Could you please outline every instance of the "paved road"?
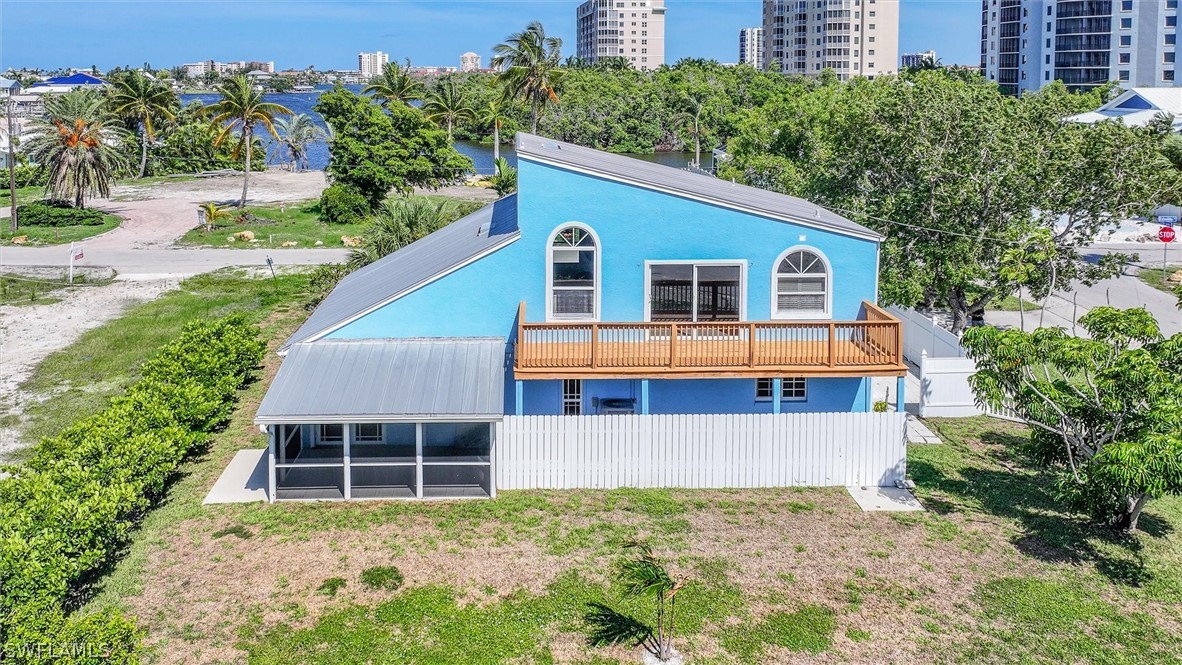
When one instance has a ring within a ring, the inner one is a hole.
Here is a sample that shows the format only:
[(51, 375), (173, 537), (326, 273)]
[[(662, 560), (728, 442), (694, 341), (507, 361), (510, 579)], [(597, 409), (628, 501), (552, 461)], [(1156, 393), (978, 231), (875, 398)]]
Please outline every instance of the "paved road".
[[(174, 248), (173, 242), (194, 226), (195, 204), (177, 197), (150, 200), (102, 202), (97, 206), (126, 220), (117, 229), (85, 241), (85, 257), (80, 265), (113, 267), (122, 279), (154, 279), (164, 277), (184, 277), (232, 266), (263, 266), (270, 255), (276, 265), (311, 265), (340, 261), (348, 254), (346, 249), (261, 249)], [(0, 269), (11, 266), (68, 266), (69, 246), (39, 247), (0, 246)]]
[[(1049, 299), (1045, 314), (1040, 320), (1040, 312), (1026, 312), (1025, 329), (1033, 329), (1041, 323), (1046, 326), (1061, 326), (1071, 330), (1074, 322), (1091, 308), (1106, 305), (1124, 308), (1143, 306), (1155, 316), (1164, 334), (1171, 335), (1182, 331), (1182, 311), (1178, 307), (1178, 299), (1172, 295), (1149, 286), (1135, 276), (1138, 267), (1159, 268), (1162, 260), (1162, 248), (1160, 244), (1144, 244), (1121, 243), (1094, 245), (1082, 251), (1085, 256), (1096, 257), (1101, 254), (1112, 253), (1139, 254), (1139, 259), (1125, 276), (1106, 280), (1091, 286), (1073, 282), (1071, 290), (1057, 292)], [(1019, 312), (991, 312), (986, 313), (986, 321), (991, 324), (1017, 327), (1021, 324)], [(1167, 257), (1168, 265), (1182, 265), (1182, 243), (1175, 242), (1169, 247)]]

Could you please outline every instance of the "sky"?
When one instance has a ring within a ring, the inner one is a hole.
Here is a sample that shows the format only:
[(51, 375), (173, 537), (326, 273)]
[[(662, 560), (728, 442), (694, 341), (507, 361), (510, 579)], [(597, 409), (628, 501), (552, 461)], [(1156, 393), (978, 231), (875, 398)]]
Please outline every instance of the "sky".
[[(357, 52), (382, 50), (397, 59), (411, 58), (416, 65), (457, 66), (461, 52), (478, 52), (486, 65), (492, 46), (533, 20), (541, 20), (548, 33), (564, 38), (564, 54), (575, 54), (575, 0), (423, 0), (235, 0), (216, 2), (205, 0), (0, 0), (0, 69), (27, 67), (39, 68), (141, 66), (147, 62), (157, 69), (207, 59), (274, 61), (277, 68), (357, 69)], [(761, 24), (760, 0), (667, 0), (666, 59), (670, 64), (684, 57), (697, 57), (736, 62), (738, 29)], [(934, 49), (945, 64), (975, 64), (979, 62), (980, 0), (901, 0), (900, 37), (901, 53)]]

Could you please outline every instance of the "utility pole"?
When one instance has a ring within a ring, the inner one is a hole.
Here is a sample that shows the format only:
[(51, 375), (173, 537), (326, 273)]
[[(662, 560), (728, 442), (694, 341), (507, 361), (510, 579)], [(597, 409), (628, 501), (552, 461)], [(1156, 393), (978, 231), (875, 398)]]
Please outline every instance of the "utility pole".
[(14, 114), (15, 104), (11, 94), (8, 98), (7, 109), (8, 151), (7, 156), (9, 180), (11, 213), (10, 219), (11, 229), (14, 235), (18, 231), (17, 208), (15, 174), (16, 140), (14, 133)]

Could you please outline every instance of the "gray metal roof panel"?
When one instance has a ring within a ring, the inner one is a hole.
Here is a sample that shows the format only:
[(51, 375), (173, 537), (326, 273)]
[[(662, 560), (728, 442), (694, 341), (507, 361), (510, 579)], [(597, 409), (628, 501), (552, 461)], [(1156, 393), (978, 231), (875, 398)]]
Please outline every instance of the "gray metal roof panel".
[(715, 204), (791, 221), (806, 226), (874, 240), (882, 240), (881, 234), (804, 199), (735, 183), (709, 176), (525, 133), (517, 133), (516, 150), (519, 157), (547, 162), (562, 167), (588, 171), (606, 178), (686, 197), (703, 199)]
[(506, 341), (501, 338), (422, 338), (381, 340), (323, 340), (292, 345), (256, 414), (256, 423), (336, 422), (390, 419), (498, 419), (503, 416), (506, 355)]
[(322, 336), (361, 314), (373, 310), (403, 294), (432, 281), (474, 258), (519, 238), (516, 195), (509, 195), (389, 255), (346, 276), (280, 349), (285, 350), (295, 344)]

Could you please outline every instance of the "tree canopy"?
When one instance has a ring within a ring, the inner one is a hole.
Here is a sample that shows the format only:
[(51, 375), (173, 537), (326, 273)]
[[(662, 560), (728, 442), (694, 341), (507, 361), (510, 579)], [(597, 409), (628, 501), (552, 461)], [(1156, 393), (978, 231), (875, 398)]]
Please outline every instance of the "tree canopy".
[(460, 180), (474, 168), (471, 160), (454, 149), (446, 133), (425, 119), (419, 110), (402, 104), (391, 104), (384, 109), (369, 98), (360, 96), (339, 86), (322, 94), (314, 108), (331, 127), (333, 135), (327, 172), (333, 181), (353, 188), (361, 193), (375, 209), (392, 190), (407, 191), (416, 186), (434, 188)]
[(1154, 319), (1146, 310), (1102, 307), (1091, 310), (1078, 321), (1089, 337), (1073, 337), (1060, 328), (1040, 328), (1032, 332), (984, 327), (969, 329), (962, 341), (979, 368), (970, 381), (979, 401), (997, 409), (1008, 402), (1031, 427), (1030, 451), (1043, 463), (1060, 472), (1059, 493), (1071, 506), (1128, 531), (1136, 530), (1139, 516), (1148, 500), (1182, 492), (1182, 332), (1164, 340)]

